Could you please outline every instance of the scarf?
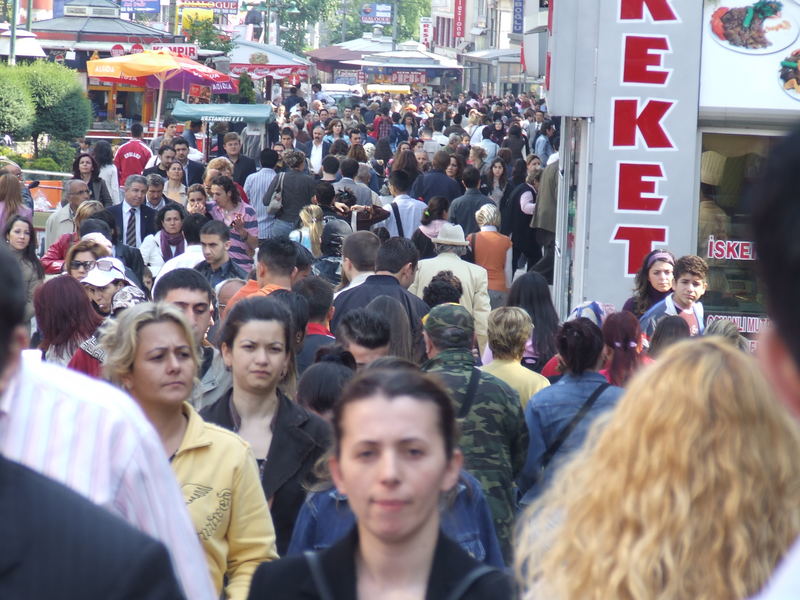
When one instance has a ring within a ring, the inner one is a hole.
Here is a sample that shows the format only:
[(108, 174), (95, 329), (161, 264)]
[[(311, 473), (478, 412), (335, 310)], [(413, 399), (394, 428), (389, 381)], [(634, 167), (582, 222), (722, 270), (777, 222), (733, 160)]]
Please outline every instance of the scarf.
[[(178, 255), (182, 254), (185, 250), (185, 239), (182, 232), (180, 232), (173, 234), (169, 234), (162, 229), (160, 233), (160, 245), (162, 257), (165, 262)], [(171, 246), (176, 246), (174, 254), (173, 255)]]

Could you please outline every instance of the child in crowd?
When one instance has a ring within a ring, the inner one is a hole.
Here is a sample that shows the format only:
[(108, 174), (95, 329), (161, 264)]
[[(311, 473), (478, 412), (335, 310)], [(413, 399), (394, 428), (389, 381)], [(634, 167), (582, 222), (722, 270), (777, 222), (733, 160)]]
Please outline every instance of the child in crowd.
[(676, 261), (674, 269), (673, 293), (651, 307), (640, 319), (640, 323), (643, 333), (650, 339), (655, 331), (657, 323), (667, 315), (678, 315), (687, 322), (692, 336), (703, 334), (703, 305), (699, 302), (707, 288), (707, 279), (708, 267), (706, 262), (697, 255), (686, 255)]

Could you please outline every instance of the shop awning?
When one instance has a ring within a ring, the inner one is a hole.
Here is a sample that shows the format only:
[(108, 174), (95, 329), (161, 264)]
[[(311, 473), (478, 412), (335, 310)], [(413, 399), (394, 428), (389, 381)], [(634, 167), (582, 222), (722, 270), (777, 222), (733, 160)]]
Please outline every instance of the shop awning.
[(237, 37), (234, 41), (234, 48), (228, 55), (231, 61), (230, 71), (235, 74), (248, 73), (255, 79), (270, 77), (277, 79), (283, 79), (295, 75), (303, 77), (307, 76), (308, 70), (312, 63), (307, 59), (291, 53), (276, 45), (253, 42)]
[(271, 121), (274, 117), (271, 106), (264, 104), (189, 104), (182, 101), (177, 101), (172, 112), (173, 117), (180, 120), (197, 120), (206, 122), (225, 121), (261, 123)]

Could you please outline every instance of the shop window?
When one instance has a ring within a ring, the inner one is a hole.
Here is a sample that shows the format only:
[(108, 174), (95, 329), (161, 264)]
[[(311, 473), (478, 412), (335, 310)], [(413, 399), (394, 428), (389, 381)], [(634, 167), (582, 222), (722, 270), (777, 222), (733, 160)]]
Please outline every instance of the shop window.
[(767, 156), (778, 137), (713, 133), (704, 133), (702, 137), (701, 169), (699, 196), (697, 254), (707, 260), (709, 267), (708, 289), (703, 299), (707, 325), (715, 319), (729, 319), (736, 323), (742, 335), (749, 339), (753, 349), (758, 332), (766, 321), (763, 292), (759, 285), (755, 272), (755, 252), (749, 227), (751, 208), (757, 197), (755, 187)]

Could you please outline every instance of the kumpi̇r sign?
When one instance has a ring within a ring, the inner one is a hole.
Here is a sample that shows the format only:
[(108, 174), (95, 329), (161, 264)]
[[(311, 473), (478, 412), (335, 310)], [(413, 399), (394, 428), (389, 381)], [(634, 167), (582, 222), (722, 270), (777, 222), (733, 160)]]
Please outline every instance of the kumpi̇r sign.
[(654, 248), (667, 247), (678, 253), (692, 252), (693, 226), (698, 190), (695, 182), (701, 34), (702, 3), (695, 0), (599, 0), (596, 84), (592, 162), (587, 233), (589, 237), (584, 274), (584, 296), (593, 299), (620, 302), (628, 295), (632, 284), (630, 279), (639, 268), (643, 257)]

